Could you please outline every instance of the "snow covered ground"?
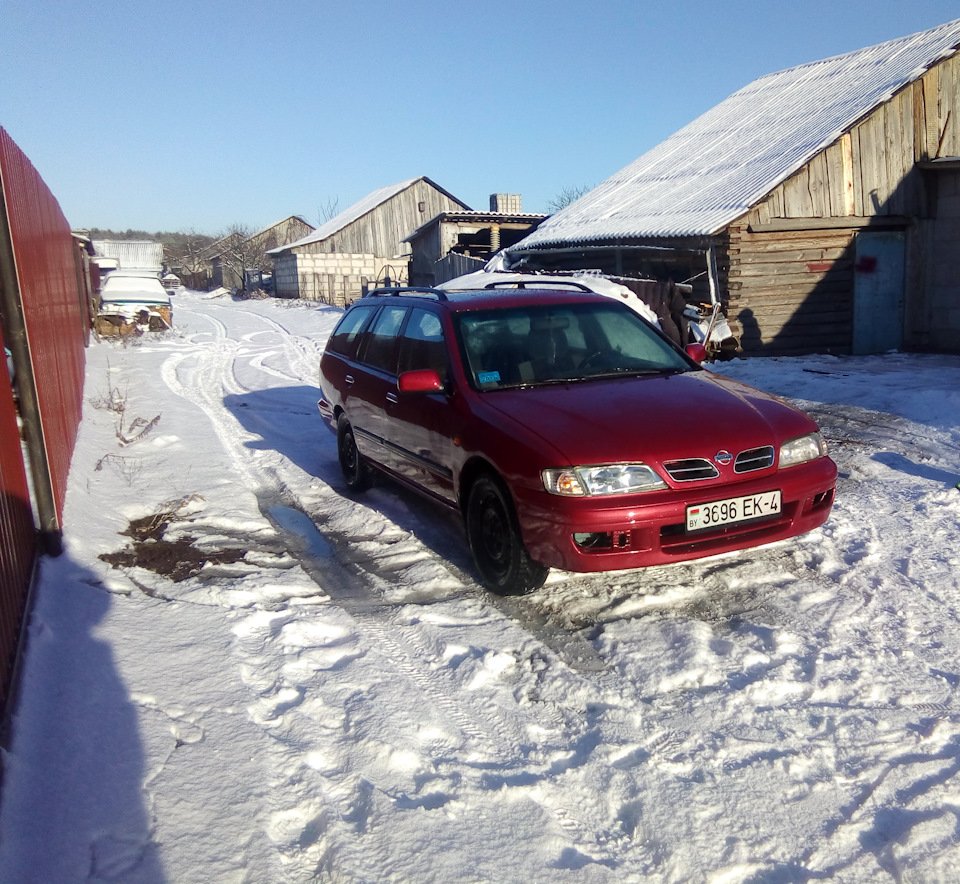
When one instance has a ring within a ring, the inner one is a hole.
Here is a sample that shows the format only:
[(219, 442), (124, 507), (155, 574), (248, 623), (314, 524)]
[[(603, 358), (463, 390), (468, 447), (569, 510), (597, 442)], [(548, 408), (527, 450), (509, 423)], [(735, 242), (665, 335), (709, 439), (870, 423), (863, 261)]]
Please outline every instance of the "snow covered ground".
[[(356, 501), (344, 494), (333, 443), (316, 410), (318, 357), (339, 310), (271, 301), (235, 302), (188, 293), (176, 296), (173, 333), (90, 345), (84, 415), (66, 504), (66, 553), (43, 563), (0, 807), (0, 875), (4, 882), (649, 882), (956, 881), (960, 860), (960, 521), (960, 358), (932, 356), (737, 360), (718, 369), (797, 401), (819, 419), (841, 470), (836, 508), (824, 528), (799, 540), (694, 564), (591, 576), (552, 573), (546, 587), (523, 599), (496, 599), (477, 586), (461, 528), (431, 505), (384, 483)], [(210, 561), (198, 573), (161, 576), (164, 549), (174, 561)]]

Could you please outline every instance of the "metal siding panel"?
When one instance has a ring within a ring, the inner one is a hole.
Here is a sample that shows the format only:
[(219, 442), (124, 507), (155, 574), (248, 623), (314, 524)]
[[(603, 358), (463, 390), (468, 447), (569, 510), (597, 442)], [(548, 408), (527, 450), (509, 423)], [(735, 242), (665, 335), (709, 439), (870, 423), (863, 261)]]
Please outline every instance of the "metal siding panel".
[[(75, 260), (75, 242), (61, 209), (35, 169), (4, 129), (0, 128), (0, 180), (10, 240), (4, 245), (13, 255), (16, 292), (5, 292), (5, 302), (17, 304), (25, 333), (30, 366), (18, 380), (22, 393), (36, 400), (39, 422), (35, 432), (42, 438), (57, 528), (61, 523), (69, 468), (81, 416), (85, 357), (86, 319)], [(37, 539), (20, 442), (9, 384), (0, 383), (0, 539), (0, 594), (4, 619), (0, 628), (0, 688), (5, 698), (35, 554)], [(23, 387), (34, 379), (28, 392)], [(1, 381), (7, 376), (5, 362)]]

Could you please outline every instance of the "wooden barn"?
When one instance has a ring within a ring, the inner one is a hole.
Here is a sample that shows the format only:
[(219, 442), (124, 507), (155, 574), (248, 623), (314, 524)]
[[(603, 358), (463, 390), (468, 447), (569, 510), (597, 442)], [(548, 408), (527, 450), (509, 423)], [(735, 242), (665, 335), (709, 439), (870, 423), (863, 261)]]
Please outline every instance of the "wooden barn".
[(330, 304), (345, 305), (360, 297), (366, 286), (384, 282), (405, 284), (409, 278), (410, 247), (404, 240), (428, 220), (444, 212), (469, 211), (469, 207), (426, 177), (419, 177), (378, 189), (305, 237), (270, 252), (274, 265), (274, 283), (276, 296), (325, 301)]
[(700, 299), (707, 299), (707, 255), (715, 256), (718, 296), (746, 354), (875, 353), (898, 349), (960, 353), (960, 55), (959, 20), (904, 38), (765, 76), (751, 83), (555, 215), (508, 252), (508, 266), (518, 269), (598, 269), (611, 275), (693, 281)]

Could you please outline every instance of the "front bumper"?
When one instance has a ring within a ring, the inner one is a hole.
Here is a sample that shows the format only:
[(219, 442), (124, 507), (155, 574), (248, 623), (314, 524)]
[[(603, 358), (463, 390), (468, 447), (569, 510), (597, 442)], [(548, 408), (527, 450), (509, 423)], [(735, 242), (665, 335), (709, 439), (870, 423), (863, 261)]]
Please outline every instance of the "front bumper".
[[(518, 493), (516, 501), (524, 541), (531, 557), (544, 565), (574, 572), (594, 572), (669, 564), (749, 548), (801, 535), (817, 528), (827, 520), (832, 506), (837, 474), (836, 466), (829, 457), (746, 481), (646, 493), (616, 500), (597, 498), (565, 498), (543, 492)], [(696, 532), (685, 531), (685, 507), (731, 497), (756, 494), (778, 488), (782, 491), (781, 513), (769, 517)]]

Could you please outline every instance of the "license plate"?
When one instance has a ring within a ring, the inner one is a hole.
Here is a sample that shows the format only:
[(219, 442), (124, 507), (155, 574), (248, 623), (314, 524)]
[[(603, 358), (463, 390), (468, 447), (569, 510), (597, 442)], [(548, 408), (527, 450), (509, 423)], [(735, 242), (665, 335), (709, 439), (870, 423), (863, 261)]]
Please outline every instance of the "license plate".
[(781, 490), (773, 490), (768, 492), (690, 506), (686, 508), (686, 531), (695, 531), (757, 519), (778, 514), (781, 510)]

